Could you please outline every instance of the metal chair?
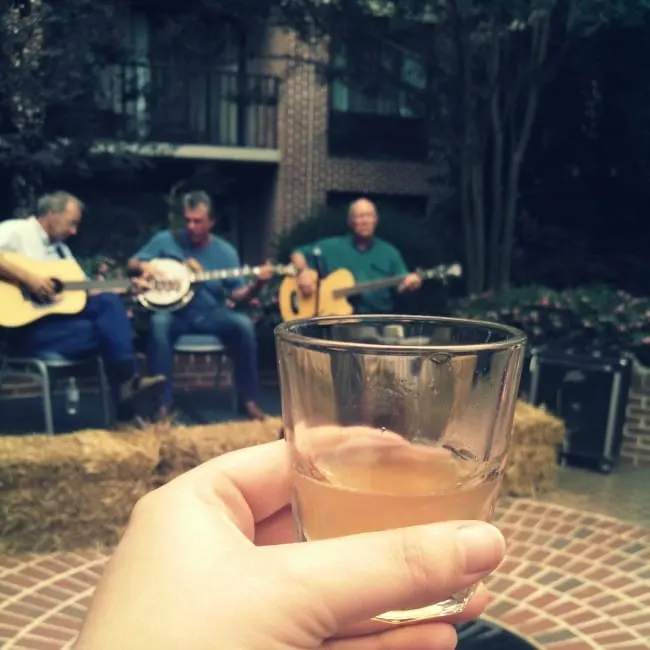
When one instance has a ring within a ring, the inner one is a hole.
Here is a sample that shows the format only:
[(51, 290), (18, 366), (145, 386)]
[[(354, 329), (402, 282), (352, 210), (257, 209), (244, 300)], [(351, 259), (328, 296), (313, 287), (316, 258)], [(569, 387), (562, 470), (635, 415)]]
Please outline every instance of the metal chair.
[(103, 406), (104, 420), (105, 427), (110, 427), (112, 422), (112, 415), (109, 388), (102, 359), (97, 356), (88, 356), (74, 359), (63, 356), (57, 353), (45, 353), (36, 357), (15, 356), (5, 350), (0, 352), (0, 384), (6, 378), (28, 378), (36, 381), (40, 385), (46, 433), (53, 435), (54, 431), (52, 400), (52, 390), (56, 381), (65, 378), (98, 375)]
[[(201, 334), (184, 334), (179, 337), (174, 346), (174, 352), (178, 354), (213, 354), (216, 356), (217, 364), (216, 384), (219, 385), (223, 369), (223, 362), (227, 355), (226, 348), (219, 338), (213, 335)], [(238, 403), (236, 389), (233, 382), (231, 390), (231, 402), (233, 411), (237, 411)]]

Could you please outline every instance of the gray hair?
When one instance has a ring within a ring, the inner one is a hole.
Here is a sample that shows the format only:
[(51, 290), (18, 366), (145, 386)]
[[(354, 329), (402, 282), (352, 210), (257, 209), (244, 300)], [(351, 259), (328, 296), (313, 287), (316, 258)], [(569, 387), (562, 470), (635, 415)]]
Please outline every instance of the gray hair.
[(184, 209), (194, 210), (201, 205), (205, 205), (208, 211), (210, 218), (213, 219), (212, 201), (207, 192), (200, 190), (192, 191), (187, 193), (183, 196), (182, 203)]
[(36, 216), (40, 217), (50, 213), (58, 214), (63, 213), (70, 202), (74, 202), (78, 207), (80, 211), (85, 207), (79, 198), (65, 191), (57, 191), (52, 193), (44, 195), (37, 200)]

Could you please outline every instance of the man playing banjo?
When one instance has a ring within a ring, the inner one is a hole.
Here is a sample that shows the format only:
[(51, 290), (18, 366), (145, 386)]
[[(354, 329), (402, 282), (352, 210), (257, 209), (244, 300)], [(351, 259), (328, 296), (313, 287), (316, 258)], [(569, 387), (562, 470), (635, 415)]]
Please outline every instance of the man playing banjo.
[[(253, 325), (250, 318), (229, 308), (226, 304), (226, 290), (234, 302), (247, 302), (273, 275), (272, 267), (267, 264), (262, 268), (254, 282), (247, 282), (240, 278), (201, 283), (190, 302), (177, 311), (160, 311), (152, 314), (150, 321), (148, 358), (150, 370), (168, 377), (161, 396), (160, 417), (166, 417), (171, 411), (174, 344), (180, 335), (187, 333), (210, 334), (217, 336), (226, 346), (233, 360), (236, 390), (242, 411), (252, 419), (263, 419), (265, 415), (258, 405), (259, 393), (257, 366), (257, 345)], [(158, 233), (133, 256), (128, 265), (131, 272), (161, 278), (161, 271), (151, 262), (157, 258), (169, 258), (186, 262), (191, 267), (208, 271), (240, 267), (240, 261), (236, 250), (225, 240), (211, 234), (214, 223), (211, 198), (204, 191), (193, 191), (182, 197), (185, 227), (177, 231), (166, 230)]]
[[(31, 357), (54, 353), (73, 358), (96, 352), (101, 355), (116, 404), (118, 420), (131, 420), (136, 414), (134, 406), (136, 397), (161, 388), (164, 381), (163, 376), (143, 377), (138, 376), (131, 324), (121, 299), (114, 293), (105, 292), (89, 295), (84, 310), (75, 315), (52, 315), (20, 328), (9, 331), (12, 349)], [(2, 252), (15, 253), (37, 261), (74, 259), (64, 240), (76, 234), (82, 217), (83, 205), (79, 199), (66, 192), (59, 191), (41, 197), (37, 203), (36, 216), (0, 222), (0, 276), (22, 287), (38, 301), (47, 302), (54, 298), (56, 289), (53, 280), (15, 266), (1, 259)], [(136, 290), (146, 289), (146, 285), (137, 279), (132, 287)]]

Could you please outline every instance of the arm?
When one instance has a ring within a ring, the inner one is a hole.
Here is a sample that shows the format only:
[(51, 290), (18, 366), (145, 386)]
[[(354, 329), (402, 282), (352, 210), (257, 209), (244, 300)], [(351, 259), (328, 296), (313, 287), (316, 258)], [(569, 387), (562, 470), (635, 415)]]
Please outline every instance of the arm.
[(310, 297), (315, 292), (318, 279), (318, 273), (312, 268), (313, 256), (313, 249), (320, 246), (319, 241), (312, 245), (308, 245), (296, 248), (292, 253), (290, 258), (291, 262), (298, 272), (297, 279), (298, 286), (302, 294), (306, 297)]
[(309, 268), (309, 265), (306, 256), (298, 249), (292, 253), (290, 259), (291, 263), (296, 269), (299, 273)]
[(394, 257), (392, 263), (392, 271), (394, 275), (400, 275), (404, 277), (402, 282), (398, 288), (398, 292), (409, 291), (414, 291), (420, 288), (422, 281), (420, 277), (417, 273), (410, 273), (400, 252), (396, 249), (394, 249)]
[(26, 288), (32, 295), (42, 299), (50, 299), (54, 294), (55, 290), (54, 283), (49, 278), (45, 278), (38, 275), (21, 266), (11, 263), (4, 257), (3, 252), (9, 252), (22, 253), (21, 241), (15, 232), (11, 232), (7, 227), (0, 229), (0, 277), (11, 282), (16, 283)]
[[(236, 303), (241, 303), (246, 302), (256, 295), (265, 283), (258, 276), (252, 280), (246, 281), (242, 279), (230, 280), (225, 283), (231, 290), (230, 298)], [(234, 248), (231, 250), (232, 260), (232, 267), (241, 266), (239, 256)]]
[(31, 274), (20, 266), (17, 266), (9, 262), (0, 252), (0, 278), (7, 280), (11, 282), (26, 286), (28, 284)]
[(407, 276), (409, 273), (408, 267), (407, 267), (401, 254), (396, 248), (394, 254), (391, 265), (391, 271), (393, 275), (400, 275)]
[(153, 270), (148, 263), (155, 258), (164, 256), (162, 241), (164, 233), (158, 233), (151, 238), (129, 261), (127, 265), (127, 270), (130, 275), (140, 276), (141, 275), (153, 275)]

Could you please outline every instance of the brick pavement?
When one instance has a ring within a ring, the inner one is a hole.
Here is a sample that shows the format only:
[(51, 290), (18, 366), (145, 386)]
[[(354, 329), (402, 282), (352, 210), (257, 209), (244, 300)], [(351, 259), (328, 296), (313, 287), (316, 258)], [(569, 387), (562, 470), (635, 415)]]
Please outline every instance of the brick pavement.
[[(547, 503), (522, 499), (505, 501), (499, 506), (498, 521), (509, 542), (507, 557), (498, 571), (487, 583), (494, 597), (484, 618), (504, 626), (542, 648), (553, 650), (638, 650), (650, 648), (650, 530), (609, 517)], [(0, 557), (0, 646), (9, 650), (53, 650), (70, 649), (97, 580), (107, 560), (107, 554), (99, 550), (82, 551), (17, 557)]]

